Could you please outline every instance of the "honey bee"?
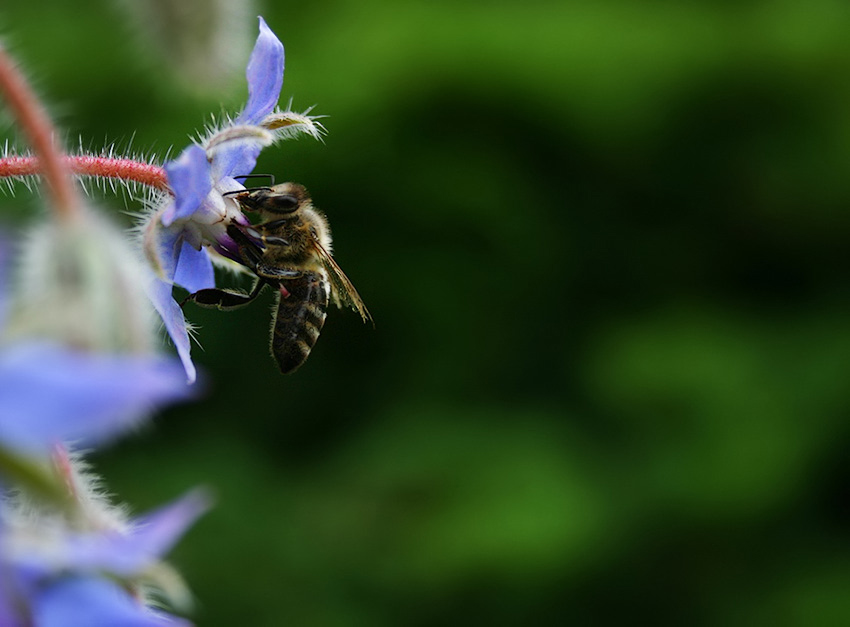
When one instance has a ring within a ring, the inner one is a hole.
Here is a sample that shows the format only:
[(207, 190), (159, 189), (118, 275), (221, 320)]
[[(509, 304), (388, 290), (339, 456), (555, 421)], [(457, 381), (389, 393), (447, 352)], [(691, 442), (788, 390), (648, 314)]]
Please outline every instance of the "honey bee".
[(187, 297), (201, 306), (228, 309), (242, 306), (254, 300), (267, 284), (276, 290), (276, 309), (271, 328), (271, 351), (283, 375), (292, 373), (304, 363), (316, 342), (325, 321), (327, 305), (330, 301), (340, 307), (347, 306), (357, 311), (365, 322), (372, 318), (357, 291), (331, 255), (331, 235), (326, 217), (314, 207), (307, 191), (302, 185), (292, 182), (236, 192), (233, 196), (244, 210), (257, 213), (262, 221), (249, 227), (228, 225), (228, 233), (237, 244), (242, 263), (256, 274), (257, 280), (250, 293), (219, 289), (203, 289)]

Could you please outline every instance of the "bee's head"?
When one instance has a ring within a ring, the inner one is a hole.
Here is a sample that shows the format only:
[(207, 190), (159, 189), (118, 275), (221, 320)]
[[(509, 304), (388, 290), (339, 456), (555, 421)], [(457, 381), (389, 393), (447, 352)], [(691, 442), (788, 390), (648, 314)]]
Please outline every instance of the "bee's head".
[(250, 211), (262, 211), (279, 215), (291, 214), (310, 204), (310, 198), (306, 189), (300, 184), (287, 182), (270, 187), (247, 190), (236, 195), (236, 198), (243, 208)]

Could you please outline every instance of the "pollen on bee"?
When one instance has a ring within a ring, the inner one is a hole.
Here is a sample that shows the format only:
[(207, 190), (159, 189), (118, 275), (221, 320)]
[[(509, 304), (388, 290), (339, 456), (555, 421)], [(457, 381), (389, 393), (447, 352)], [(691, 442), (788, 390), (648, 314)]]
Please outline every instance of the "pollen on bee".
[(286, 289), (286, 287), (281, 284), (280, 286), (279, 284), (279, 290), (282, 298), (287, 298), (290, 296), (290, 292)]

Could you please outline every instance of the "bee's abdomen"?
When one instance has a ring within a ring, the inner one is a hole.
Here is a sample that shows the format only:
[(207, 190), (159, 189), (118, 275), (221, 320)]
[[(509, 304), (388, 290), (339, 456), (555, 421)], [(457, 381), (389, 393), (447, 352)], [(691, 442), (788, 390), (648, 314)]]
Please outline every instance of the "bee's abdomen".
[(329, 284), (324, 276), (315, 272), (305, 272), (301, 278), (284, 281), (276, 318), (273, 324), (271, 343), (271, 350), (282, 372), (288, 374), (295, 371), (307, 358), (319, 335), (325, 320), (327, 305), (329, 301)]

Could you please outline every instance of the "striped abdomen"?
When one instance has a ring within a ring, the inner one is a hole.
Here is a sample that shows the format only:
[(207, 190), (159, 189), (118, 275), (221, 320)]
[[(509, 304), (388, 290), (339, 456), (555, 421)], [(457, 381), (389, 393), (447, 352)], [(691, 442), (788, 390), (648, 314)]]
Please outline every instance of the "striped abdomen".
[(307, 358), (319, 335), (325, 320), (330, 288), (324, 273), (312, 272), (305, 272), (301, 278), (284, 281), (276, 317), (273, 324), (271, 343), (271, 350), (283, 374), (294, 372)]

